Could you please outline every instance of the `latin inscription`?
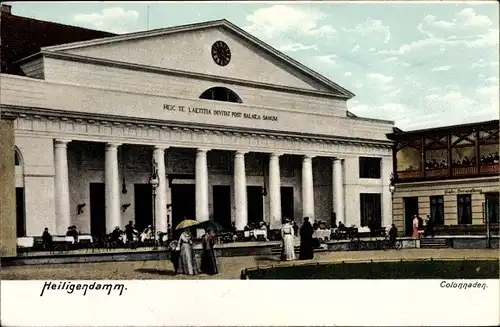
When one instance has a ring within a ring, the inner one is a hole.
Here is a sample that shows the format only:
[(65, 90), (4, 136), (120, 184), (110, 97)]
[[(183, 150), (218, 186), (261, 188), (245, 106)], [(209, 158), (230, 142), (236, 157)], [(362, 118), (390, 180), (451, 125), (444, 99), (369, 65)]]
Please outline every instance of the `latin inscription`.
[(278, 122), (278, 116), (268, 115), (262, 115), (250, 113), (232, 111), (228, 110), (214, 110), (205, 108), (178, 106), (180, 105), (163, 104), (163, 110), (168, 111), (184, 112), (189, 114), (202, 115), (210, 115), (226, 117), (241, 119), (260, 120)]

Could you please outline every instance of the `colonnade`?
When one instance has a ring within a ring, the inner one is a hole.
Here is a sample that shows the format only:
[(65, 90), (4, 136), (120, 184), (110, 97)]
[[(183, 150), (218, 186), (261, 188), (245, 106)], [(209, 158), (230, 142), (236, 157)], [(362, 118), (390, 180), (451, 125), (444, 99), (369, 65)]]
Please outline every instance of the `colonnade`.
[[(71, 223), (70, 214), (69, 184), (67, 150), (67, 144), (72, 141), (56, 139), (54, 147), (55, 163), (55, 193), (56, 215), (56, 230), (58, 234), (64, 234)], [(106, 231), (111, 232), (115, 226), (121, 226), (120, 182), (119, 178), (118, 151), (119, 143), (107, 143), (105, 153), (105, 181)], [(238, 230), (242, 230), (248, 223), (247, 200), (247, 188), (245, 168), (245, 151), (236, 150), (234, 154), (234, 183), (235, 225)], [(201, 222), (209, 219), (208, 180), (207, 153), (211, 149), (199, 148), (196, 153), (195, 174), (196, 220)], [(156, 190), (156, 231), (167, 231), (167, 184), (165, 160), (166, 147), (155, 146), (153, 152), (153, 159), (157, 165), (159, 184)], [(270, 215), (269, 221), (271, 230), (281, 227), (281, 199), (280, 166), (279, 157), (283, 154), (274, 152), (269, 154), (269, 181)], [(309, 216), (312, 223), (314, 220), (314, 188), (312, 162), (313, 156), (305, 154), (302, 161), (302, 200), (303, 216)], [(334, 157), (332, 166), (333, 172), (333, 200), (337, 221), (344, 221), (344, 197), (342, 167), (342, 160)]]

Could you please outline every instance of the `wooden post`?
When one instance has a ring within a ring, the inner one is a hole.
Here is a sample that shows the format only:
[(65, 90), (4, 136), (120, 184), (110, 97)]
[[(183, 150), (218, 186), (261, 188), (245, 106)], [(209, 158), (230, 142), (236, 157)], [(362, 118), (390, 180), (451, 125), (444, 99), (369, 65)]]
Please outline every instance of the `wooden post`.
[(479, 175), (480, 173), (480, 145), (479, 138), (480, 136), (479, 129), (476, 129), (475, 132), (475, 148), (476, 166), (476, 174)]
[(425, 178), (425, 162), (426, 158), (425, 149), (425, 137), (422, 137), (421, 140), (421, 168), (422, 178)]
[(451, 147), (452, 142), (452, 138), (451, 134), (448, 134), (447, 138), (448, 148), (448, 169), (448, 177), (451, 177), (452, 175), (452, 145)]

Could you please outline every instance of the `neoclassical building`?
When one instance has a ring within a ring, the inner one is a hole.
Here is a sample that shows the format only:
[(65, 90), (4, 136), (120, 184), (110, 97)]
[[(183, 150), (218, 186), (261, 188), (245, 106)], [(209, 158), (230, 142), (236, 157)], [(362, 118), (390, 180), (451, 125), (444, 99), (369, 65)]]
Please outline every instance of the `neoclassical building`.
[[(72, 43), (45, 46), (14, 61), (22, 73), (13, 74), (6, 71), (1, 75), (1, 118), (13, 121), (15, 149), (15, 184), (17, 215), (17, 235), (40, 235), (45, 226), (56, 234), (64, 233), (69, 225), (75, 225), (84, 233), (100, 235), (133, 220), (139, 229), (151, 224), (154, 216), (157, 230), (162, 231), (186, 217), (200, 220), (214, 219), (229, 229), (233, 221), (239, 230), (251, 222), (267, 221), (273, 230), (280, 226), (282, 217), (292, 218), (299, 223), (307, 215), (313, 220), (342, 221), (348, 225), (366, 225), (370, 219), (382, 226), (389, 225), (393, 216), (389, 186), (392, 169), (392, 143), (385, 135), (392, 132), (393, 122), (358, 117), (348, 111), (347, 102), (354, 94), (266, 44), (226, 20), (220, 20), (122, 35), (104, 36)], [(149, 182), (153, 170), (158, 172), (159, 184), (154, 193)]]

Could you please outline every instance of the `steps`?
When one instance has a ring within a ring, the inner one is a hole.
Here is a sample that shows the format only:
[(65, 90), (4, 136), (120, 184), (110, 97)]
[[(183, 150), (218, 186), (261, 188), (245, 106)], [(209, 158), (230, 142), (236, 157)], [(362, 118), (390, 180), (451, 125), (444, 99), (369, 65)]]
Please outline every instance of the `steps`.
[[(274, 255), (281, 255), (281, 247), (280, 245), (276, 245), (271, 248), (271, 254)], [(328, 251), (327, 248), (323, 247), (323, 244), (321, 247), (313, 250), (313, 252), (324, 252)], [(297, 255), (300, 251), (300, 246), (295, 246), (294, 251)]]
[(442, 238), (425, 237), (420, 239), (420, 248), (430, 248), (434, 249), (447, 248), (449, 247), (446, 239)]

